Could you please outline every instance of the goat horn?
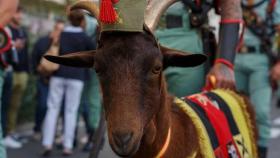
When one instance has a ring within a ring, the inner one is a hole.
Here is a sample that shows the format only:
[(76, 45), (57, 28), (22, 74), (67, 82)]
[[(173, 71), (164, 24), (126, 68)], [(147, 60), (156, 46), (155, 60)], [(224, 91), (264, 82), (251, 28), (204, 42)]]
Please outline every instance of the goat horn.
[(78, 2), (71, 6), (70, 10), (83, 9), (89, 12), (91, 12), (89, 13), (97, 19), (99, 19), (99, 8), (98, 4), (95, 3), (91, 1), (85, 0), (81, 0), (83, 1), (78, 1)]
[(154, 31), (156, 28), (161, 16), (167, 9), (170, 6), (174, 3), (178, 1), (179, 0), (147, 0), (147, 6), (145, 14), (145, 24), (149, 27), (151, 31)]

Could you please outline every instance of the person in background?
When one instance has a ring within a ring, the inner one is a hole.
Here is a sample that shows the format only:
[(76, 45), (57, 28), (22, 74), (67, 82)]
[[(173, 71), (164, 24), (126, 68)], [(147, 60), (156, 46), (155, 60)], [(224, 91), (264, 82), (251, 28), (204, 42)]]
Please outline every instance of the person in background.
[[(1, 33), (5, 34), (3, 29), (8, 23), (11, 19), (15, 12), (18, 5), (18, 0), (0, 0), (0, 29), (2, 30)], [(2, 128), (0, 128), (0, 158), (6, 158), (6, 151), (3, 143), (2, 132)], [(4, 79), (4, 67), (2, 66), (0, 66), (0, 96), (1, 97), (2, 97), (2, 91)], [(0, 97), (0, 105), (1, 106), (2, 106), (1, 101), (1, 99)], [(5, 51), (1, 49), (0, 53), (4, 53), (1, 51)], [(1, 63), (0, 65), (2, 65)]]
[[(272, 40), (275, 35), (275, 31), (280, 31), (280, 1), (278, 0), (263, 1), (257, 0), (242, 0), (243, 14), (246, 28), (244, 36), (244, 42), (239, 52), (236, 56), (235, 63), (235, 71), (237, 90), (247, 93), (255, 109), (258, 129), (258, 144), (259, 158), (266, 158), (269, 143), (271, 126), (270, 121), (270, 111), (272, 96), (272, 90), (269, 71), (271, 70), (271, 79), (275, 81), (279, 79), (278, 73), (279, 69), (279, 58), (275, 59), (272, 52)], [(271, 64), (277, 63), (271, 69)]]
[(28, 39), (27, 34), (23, 28), (22, 28), (21, 24), (23, 13), (23, 9), (19, 5), (16, 12), (13, 16), (11, 21), (9, 24), (9, 28), (11, 32), (14, 45), (17, 50), (19, 59), (19, 63), (13, 66), (12, 92), (10, 102), (7, 109), (7, 121), (6, 125), (7, 127), (6, 132), (7, 134), (4, 140), (5, 144), (8, 147), (15, 148), (19, 148), (23, 145), (22, 144), (16, 140), (14, 136), (18, 113), (21, 105), (22, 97), (25, 91), (27, 85), (28, 75), (28, 69), (29, 71), (28, 64)]
[[(85, 121), (87, 136), (87, 141), (83, 148), (83, 151), (89, 151), (92, 149), (93, 145), (92, 139), (98, 126), (100, 118), (101, 108), (101, 99), (99, 82), (97, 76), (97, 75), (94, 69), (90, 70), (89, 71), (89, 75), (90, 73), (88, 80), (85, 81), (85, 85), (83, 91), (80, 108), (80, 112), (83, 117)], [(87, 35), (89, 35), (93, 42), (96, 43), (97, 39), (98, 29), (98, 23), (96, 19), (88, 16), (86, 16), (86, 27), (85, 32), (86, 30)]]
[(37, 76), (37, 101), (35, 113), (35, 117), (34, 134), (34, 138), (38, 141), (41, 137), (41, 131), (43, 120), (44, 120), (47, 109), (47, 99), (49, 88), (49, 80), (51, 76), (42, 72), (38, 71), (38, 67), (43, 56), (48, 50), (52, 43), (58, 43), (59, 39), (60, 39), (60, 35), (64, 28), (65, 23), (61, 20), (57, 20), (54, 25), (54, 27), (51, 33), (50, 33), (46, 36), (39, 38), (35, 44), (32, 53), (34, 70), (36, 70)]
[(7, 133), (6, 134), (7, 124), (7, 117), (8, 109), (10, 101), (10, 100), (12, 93), (12, 87), (13, 73), (13, 69), (11, 65), (8, 65), (8, 67), (6, 67), (4, 71), (5, 71), (3, 88), (3, 92), (1, 102), (2, 100), (1, 114), (1, 118), (3, 133), (3, 137), (6, 137)]
[[(270, 72), (270, 76), (272, 80), (272, 87), (273, 93), (276, 95), (274, 95), (276, 99), (276, 107), (279, 108), (280, 108), (280, 62), (279, 62), (275, 64), (273, 68), (272, 68)], [(280, 55), (280, 31), (278, 32), (277, 32), (274, 40), (273, 41), (274, 44), (273, 47), (274, 52), (277, 52), (278, 58)]]
[[(43, 129), (43, 138), (42, 143), (45, 149), (42, 156), (50, 156), (53, 146), (56, 128), (56, 124), (63, 98), (64, 98), (65, 107), (64, 112), (64, 126), (63, 155), (67, 156), (72, 154), (73, 142), (75, 134), (75, 129), (77, 121), (77, 115), (83, 88), (84, 84), (84, 80), (86, 75), (87, 70), (78, 68), (69, 67), (60, 65), (58, 70), (54, 73), (50, 79), (49, 93), (48, 97), (47, 102), (48, 109), (46, 114)], [(71, 25), (70, 26), (66, 26), (60, 37), (60, 50), (59, 55), (62, 55), (70, 53), (75, 52), (85, 51), (94, 49), (95, 45), (88, 36), (84, 33), (83, 29), (85, 25), (85, 19), (82, 11), (73, 11), (68, 14), (68, 19)]]
[(7, 25), (8, 24), (16, 11), (19, 1), (17, 0), (0, 0), (0, 16), (1, 14), (0, 21), (0, 26), (2, 27)]
[(272, 69), (270, 73), (271, 78), (273, 81), (271, 82), (274, 82), (273, 85), (275, 89), (274, 90), (276, 91), (274, 91), (276, 99), (276, 107), (279, 108), (280, 108), (280, 62), (278, 62)]
[[(217, 88), (234, 89), (235, 85), (235, 79), (233, 67), (236, 50), (238, 43), (240, 22), (242, 22), (242, 12), (240, 0), (223, 0), (218, 3), (213, 0), (208, 1), (192, 0), (181, 0), (173, 4), (162, 17), (158, 28), (156, 32), (156, 35), (160, 43), (169, 47), (188, 52), (206, 54), (209, 58), (206, 64), (191, 68), (179, 68), (171, 67), (166, 69), (164, 73), (167, 80), (168, 91), (178, 97), (182, 97), (196, 93), (198, 93), (202, 91), (204, 87), (208, 88)], [(219, 31), (219, 41), (217, 45), (210, 25), (209, 24), (209, 20), (208, 14), (212, 9), (221, 15), (221, 19)], [(216, 83), (213, 85), (211, 78), (215, 78)]]

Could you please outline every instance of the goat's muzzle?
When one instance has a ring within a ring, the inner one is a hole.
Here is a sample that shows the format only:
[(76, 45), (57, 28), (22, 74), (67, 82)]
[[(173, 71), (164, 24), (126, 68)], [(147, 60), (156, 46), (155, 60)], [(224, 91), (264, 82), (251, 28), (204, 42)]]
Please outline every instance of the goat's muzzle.
[(111, 136), (112, 136), (111, 142), (111, 146), (113, 150), (118, 156), (125, 157), (130, 157), (135, 154), (138, 149), (140, 144), (140, 140), (137, 138), (136, 137), (133, 132), (113, 132)]
[(114, 145), (113, 147), (116, 153), (120, 156), (125, 157), (129, 156), (134, 153), (137, 149), (138, 147), (137, 142), (135, 146), (135, 142), (133, 145), (133, 132), (124, 133), (118, 132), (116, 132), (112, 134), (114, 143)]

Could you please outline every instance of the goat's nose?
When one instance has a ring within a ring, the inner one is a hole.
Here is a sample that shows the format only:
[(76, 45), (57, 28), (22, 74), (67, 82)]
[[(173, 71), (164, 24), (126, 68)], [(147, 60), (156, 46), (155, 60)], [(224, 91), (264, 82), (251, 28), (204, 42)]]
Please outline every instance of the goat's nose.
[(113, 133), (114, 140), (117, 146), (119, 147), (123, 147), (123, 148), (129, 143), (132, 138), (133, 134), (132, 132), (126, 133), (118, 132), (114, 132), (116, 133)]

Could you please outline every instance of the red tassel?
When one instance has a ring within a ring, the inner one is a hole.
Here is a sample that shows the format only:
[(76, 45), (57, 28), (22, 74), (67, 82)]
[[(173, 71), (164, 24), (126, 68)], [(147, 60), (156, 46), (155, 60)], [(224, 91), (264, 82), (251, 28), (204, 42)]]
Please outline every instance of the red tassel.
[(103, 0), (101, 1), (100, 12), (100, 17), (99, 17), (101, 22), (109, 24), (115, 23), (117, 20), (117, 14), (115, 10), (114, 9), (113, 4), (117, 3), (120, 0)]

